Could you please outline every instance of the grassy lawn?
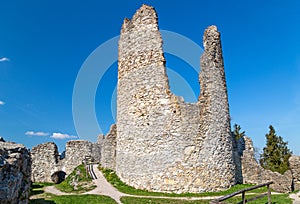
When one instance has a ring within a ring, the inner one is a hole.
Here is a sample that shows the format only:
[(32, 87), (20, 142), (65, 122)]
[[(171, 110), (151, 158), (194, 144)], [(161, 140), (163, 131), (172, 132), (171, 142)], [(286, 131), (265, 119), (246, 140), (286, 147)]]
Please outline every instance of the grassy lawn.
[[(144, 198), (126, 197), (122, 197), (121, 199), (122, 203), (127, 204), (193, 204), (209, 204), (209, 200), (195, 200), (191, 201), (185, 200), (163, 199), (155, 198)], [(288, 196), (284, 194), (282, 195), (272, 195), (272, 204), (292, 204), (292, 202), (288, 197)], [(235, 204), (241, 201), (241, 196), (237, 197), (235, 197), (222, 202), (230, 204)], [(267, 202), (267, 197), (250, 202), (252, 204), (266, 204)], [(253, 197), (253, 195), (249, 196), (245, 196), (248, 197)]]
[[(121, 192), (128, 194), (134, 195), (153, 196), (159, 196), (180, 197), (194, 197), (215, 196), (220, 196), (228, 194), (230, 194), (239, 190), (250, 187), (255, 185), (247, 184), (239, 184), (234, 186), (229, 189), (224, 191), (214, 192), (194, 193), (184, 193), (180, 194), (170, 193), (150, 192), (145, 190), (136, 189), (122, 182), (116, 174), (115, 172), (109, 169), (106, 169), (99, 167), (100, 170), (109, 183), (110, 183), (117, 189)], [(258, 193), (267, 192), (267, 188), (263, 186), (263, 188), (256, 189), (248, 192), (254, 193)]]
[(93, 184), (92, 179), (88, 173), (87, 173), (85, 167), (84, 169), (84, 165), (79, 165), (79, 166), (75, 168), (73, 172), (66, 178), (66, 180), (61, 183), (56, 185), (56, 188), (63, 192), (71, 193), (81, 193), (89, 191), (95, 188), (96, 186)]
[(122, 203), (125, 204), (209, 204), (209, 201), (206, 200), (194, 201), (179, 200), (169, 199), (151, 198), (142, 198), (126, 197), (122, 197), (121, 200)]
[(101, 204), (105, 203), (112, 204), (116, 204), (116, 202), (111, 198), (107, 196), (97, 195), (73, 195), (57, 196), (52, 194), (46, 193), (43, 191), (43, 187), (45, 187), (54, 184), (42, 183), (35, 183), (32, 185), (31, 194), (32, 196), (29, 203), (32, 204)]
[(107, 196), (93, 195), (71, 195), (57, 196), (50, 194), (45, 194), (45, 197), (43, 198), (38, 198), (30, 200), (29, 204), (101, 204), (105, 203), (110, 204), (116, 204), (116, 202), (111, 198)]

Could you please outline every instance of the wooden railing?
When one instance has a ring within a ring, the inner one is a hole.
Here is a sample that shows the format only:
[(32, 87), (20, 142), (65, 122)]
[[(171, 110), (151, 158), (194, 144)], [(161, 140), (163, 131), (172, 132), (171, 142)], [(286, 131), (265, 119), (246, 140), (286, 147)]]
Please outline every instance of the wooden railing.
[[(271, 196), (270, 185), (274, 183), (273, 182), (272, 180), (271, 182), (269, 182), (255, 186), (243, 189), (217, 199), (210, 201), (210, 204), (226, 204), (225, 202), (221, 202), (223, 201), (230, 198), (235, 196), (239, 194), (242, 194), (242, 201), (237, 204), (244, 204), (248, 202), (256, 200), (263, 197), (268, 196), (268, 204), (271, 204)], [(259, 188), (266, 186), (267, 186), (268, 190), (268, 192), (266, 193), (264, 193), (254, 197), (246, 199), (245, 196), (245, 192), (253, 190)]]

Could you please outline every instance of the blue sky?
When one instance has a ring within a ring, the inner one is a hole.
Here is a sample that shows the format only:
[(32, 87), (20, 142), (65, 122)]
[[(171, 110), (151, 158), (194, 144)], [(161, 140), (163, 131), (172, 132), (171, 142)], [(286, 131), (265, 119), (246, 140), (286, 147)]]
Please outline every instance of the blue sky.
[[(0, 135), (7, 140), (25, 144), (29, 148), (43, 142), (53, 141), (58, 144), (60, 151), (63, 150), (65, 142), (78, 136), (74, 125), (72, 113), (72, 94), (77, 75), (83, 64), (93, 51), (108, 40), (119, 35), (123, 19), (131, 16), (144, 3), (154, 6), (158, 14), (160, 28), (180, 34), (202, 46), (202, 37), (204, 29), (209, 25), (216, 24), (221, 33), (232, 123), (238, 123), (254, 141), (254, 145), (262, 149), (265, 144), (265, 135), (268, 131), (268, 127), (271, 123), (279, 135), (289, 142), (290, 149), (296, 154), (300, 155), (299, 145), (300, 105), (300, 5), (299, 1), (257, 0), (249, 1), (168, 1), (140, 0), (124, 1), (83, 1), (31, 0), (25, 1), (18, 0), (14, 1), (1, 1), (0, 23)], [(105, 134), (113, 120), (111, 101), (116, 82), (116, 62), (103, 75), (99, 84), (95, 98), (96, 117), (100, 127)], [(182, 95), (186, 94), (181, 83), (187, 81), (194, 93), (199, 94), (199, 87), (196, 74), (181, 60), (171, 55), (166, 54), (168, 66), (173, 68), (184, 80), (174, 77), (170, 79), (171, 88), (177, 94)], [(86, 134), (96, 139), (98, 133), (90, 132), (87, 126)], [(187, 101), (194, 101), (185, 96)]]

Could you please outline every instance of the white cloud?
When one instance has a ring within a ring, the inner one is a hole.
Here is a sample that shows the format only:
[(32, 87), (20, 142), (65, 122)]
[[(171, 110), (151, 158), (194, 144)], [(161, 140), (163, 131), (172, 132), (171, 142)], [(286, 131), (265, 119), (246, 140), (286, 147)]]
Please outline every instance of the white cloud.
[(5, 105), (5, 102), (0, 100), (0, 105)]
[(54, 133), (49, 137), (56, 139), (66, 139), (75, 138), (79, 138), (77, 136), (67, 135), (69, 134), (58, 133)]
[(1, 57), (3, 58), (0, 58), (0, 62), (3, 62), (10, 61), (10, 59), (5, 57)]
[(49, 134), (50, 133), (40, 132), (28, 131), (24, 134), (26, 135), (35, 136), (48, 136)]

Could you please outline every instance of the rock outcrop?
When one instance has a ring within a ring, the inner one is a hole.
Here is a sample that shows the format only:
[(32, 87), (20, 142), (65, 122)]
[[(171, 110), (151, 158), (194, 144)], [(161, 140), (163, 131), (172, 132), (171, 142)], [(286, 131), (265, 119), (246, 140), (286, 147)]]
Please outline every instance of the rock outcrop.
[(29, 201), (29, 197), (31, 181), (30, 182), (31, 170), (31, 160), (28, 149), (22, 145), (8, 142), (0, 142), (0, 200), (1, 204), (27, 204)]

